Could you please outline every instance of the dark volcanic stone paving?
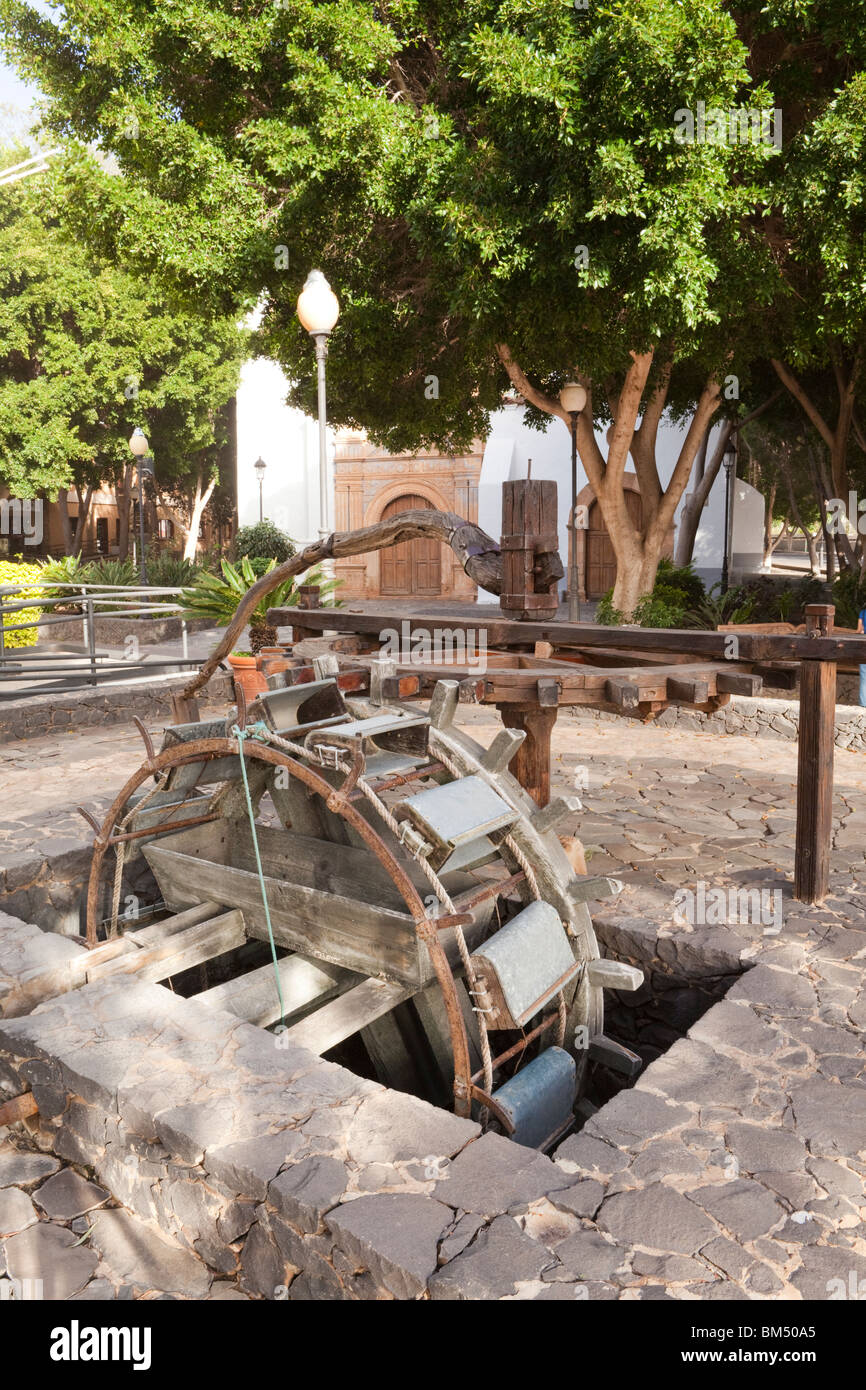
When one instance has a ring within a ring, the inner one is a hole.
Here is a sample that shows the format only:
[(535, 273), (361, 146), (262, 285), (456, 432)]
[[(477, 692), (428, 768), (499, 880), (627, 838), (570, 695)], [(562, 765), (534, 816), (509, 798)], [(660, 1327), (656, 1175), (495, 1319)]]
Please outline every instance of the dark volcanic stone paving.
[[(573, 827), (588, 848), (591, 870), (621, 877), (626, 890), (592, 913), (604, 953), (642, 965), (648, 981), (637, 995), (610, 999), (613, 1018), (633, 1021), (633, 1039), (649, 1063), (631, 1090), (621, 1091), (548, 1159), (493, 1137), (441, 1139), (441, 1116), (330, 1069), (313, 1069), (308, 1089), (296, 1082), (279, 1136), (238, 1130), (225, 1142), (225, 1111), (201, 1100), (214, 1069), (204, 1040), (184, 1043), (176, 1059), (168, 1041), (144, 1053), (155, 1068), (152, 1097), (140, 1084), (127, 1121), (146, 1125), (161, 1105), (160, 1134), (184, 1165), (195, 1165), (207, 1149), (212, 1173), (262, 1203), (242, 1253), (243, 1287), (256, 1291), (291, 1284), (291, 1298), (409, 1298), (466, 1299), (526, 1298), (836, 1299), (866, 1286), (866, 1084), (861, 1034), (866, 1017), (865, 761), (860, 754), (838, 753), (831, 893), (823, 907), (810, 910), (792, 900), (795, 748), (789, 744), (561, 719), (556, 733), (554, 791), (573, 792), (578, 779), (585, 808)], [(93, 1296), (154, 1296), (147, 1260), (139, 1284), (126, 1258), (129, 1213), (104, 1208), (59, 1225), (15, 1197), (7, 1205), (13, 1266), (24, 1269), (35, 1245), (49, 1247), (66, 1287), (85, 1277)], [(718, 888), (781, 894), (764, 918), (739, 908), (691, 921), (676, 911), (678, 889), (695, 895)], [(201, 1297), (201, 1268), (164, 1256), (169, 1297)], [(128, 1064), (120, 1050), (115, 1071), (82, 1099), (88, 1114), (112, 1098)], [(9, 1185), (31, 1200), (53, 1169), (25, 1170)], [(164, 1068), (171, 1065), (184, 1080), (174, 1110), (164, 1109)], [(483, 709), (460, 717), (486, 743), (498, 725)], [(82, 1247), (68, 1238), (82, 1220), (97, 1228)], [(112, 756), (107, 745), (88, 775), (99, 782)], [(177, 1187), (178, 1220), (191, 1221), (190, 1198)], [(429, 1182), (424, 1155), (450, 1154)], [(24, 1160), (0, 1151), (0, 1186), (4, 1167)], [(697, 980), (703, 992), (699, 1010), (689, 1009)], [(220, 1252), (208, 1246), (209, 1278)]]

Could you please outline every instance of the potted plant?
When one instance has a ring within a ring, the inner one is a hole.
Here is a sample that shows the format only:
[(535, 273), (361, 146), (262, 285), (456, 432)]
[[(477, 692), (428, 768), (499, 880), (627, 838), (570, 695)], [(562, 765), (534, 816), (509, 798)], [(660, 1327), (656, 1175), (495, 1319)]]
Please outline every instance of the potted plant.
[[(232, 619), (243, 597), (261, 576), (257, 574), (250, 559), (244, 555), (236, 566), (224, 558), (221, 563), (222, 577), (209, 572), (203, 572), (198, 575), (194, 586), (183, 591), (184, 617), (189, 620), (203, 619), (217, 626), (227, 626)], [(298, 605), (299, 593), (295, 578), (289, 578), (263, 597), (252, 614), (249, 624), (250, 651), (235, 650), (228, 658), (236, 679), (241, 683), (248, 701), (267, 687), (266, 678), (260, 669), (258, 655), (262, 648), (276, 647), (277, 631), (268, 621), (268, 610), (275, 607), (292, 607)], [(304, 575), (306, 582), (319, 584), (323, 597), (332, 596), (339, 582), (326, 577), (319, 568)], [(263, 573), (269, 573), (277, 563), (272, 559)]]

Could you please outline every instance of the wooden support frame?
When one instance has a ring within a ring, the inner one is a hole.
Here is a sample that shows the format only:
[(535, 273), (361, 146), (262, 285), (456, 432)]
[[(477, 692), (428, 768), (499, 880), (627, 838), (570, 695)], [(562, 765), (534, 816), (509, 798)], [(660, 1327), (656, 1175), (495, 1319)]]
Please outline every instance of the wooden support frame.
[[(676, 700), (709, 712), (728, 702), (732, 694), (756, 696), (764, 680), (778, 673), (785, 688), (801, 687), (797, 795), (797, 848), (794, 894), (799, 901), (820, 902), (827, 893), (832, 814), (835, 688), (836, 667), (866, 664), (866, 636), (834, 634), (832, 605), (809, 605), (804, 634), (642, 629), (628, 630), (563, 622), (511, 621), (500, 617), (411, 615), (413, 631), (423, 633), (446, 624), (455, 631), (482, 628), (488, 649), (518, 650), (517, 669), (508, 670), (492, 659), (483, 680), (465, 673), (418, 669), (396, 675), (391, 698), (425, 698), (444, 675), (460, 679), (461, 698), (496, 704), (505, 725), (534, 735), (511, 766), (523, 786), (543, 806), (549, 796), (549, 769), (542, 766), (559, 705), (592, 705), (646, 718)], [(396, 620), (385, 609), (358, 613), (339, 611), (340, 629), (370, 636)], [(309, 624), (321, 633), (336, 622), (333, 609), (310, 612)], [(608, 654), (611, 664), (602, 668), (588, 665), (596, 651)], [(286, 621), (284, 610), (271, 610), (271, 621)], [(736, 637), (735, 658), (731, 656), (731, 636)], [(535, 643), (534, 658), (524, 654)]]
[[(822, 902), (829, 887), (829, 862), (832, 828), (832, 807), (835, 737), (836, 663), (804, 660), (801, 667), (798, 754), (796, 844), (794, 896), (800, 901), (811, 904)], [(834, 611), (833, 605), (809, 605), (806, 609), (807, 632), (826, 637), (832, 630)]]

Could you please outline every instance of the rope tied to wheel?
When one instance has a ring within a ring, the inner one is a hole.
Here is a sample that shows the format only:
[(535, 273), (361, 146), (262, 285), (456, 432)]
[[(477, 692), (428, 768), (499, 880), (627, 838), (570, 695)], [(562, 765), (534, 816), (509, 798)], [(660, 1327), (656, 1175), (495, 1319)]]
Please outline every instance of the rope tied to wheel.
[(286, 1012), (283, 997), (278, 960), (262, 863), (254, 809), (251, 797), (244, 753), (244, 743), (248, 737), (257, 737), (257, 730), (259, 726), (255, 725), (248, 729), (240, 729), (236, 723), (230, 731), (237, 741), (241, 773), (260, 889), (261, 893), (280, 1009), (280, 1026), (284, 1029)]
[[(408, 842), (404, 824), (399, 823), (367, 780), (359, 774), (354, 785), (370, 803), (397, 840), (410, 854), (448, 914), (452, 916), (457, 915), (453, 901), (438, 875), (421, 851), (421, 845), (413, 846)], [(458, 951), (466, 977), (474, 1013), (478, 1019), (480, 1051), (486, 1091), (491, 1092), (493, 1085), (492, 1053), (483, 1008), (479, 1007), (478, 1000), (481, 994), (462, 927), (456, 923), (453, 928)], [(323, 766), (345, 773), (350, 773), (345, 754), (338, 758), (341, 750), (327, 746), (328, 761), (322, 756), (325, 748), (317, 755), (310, 749), (285, 739), (259, 721), (249, 727), (243, 734), (271, 744), (295, 756), (318, 761)]]

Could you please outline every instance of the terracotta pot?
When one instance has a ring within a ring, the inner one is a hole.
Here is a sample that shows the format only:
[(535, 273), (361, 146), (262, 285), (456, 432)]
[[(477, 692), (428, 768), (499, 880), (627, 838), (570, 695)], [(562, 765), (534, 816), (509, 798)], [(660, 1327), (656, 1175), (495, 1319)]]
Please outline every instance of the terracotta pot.
[(261, 693), (268, 689), (266, 678), (258, 669), (257, 658), (253, 656), (239, 656), (235, 654), (230, 654), (227, 659), (232, 670), (235, 682), (243, 688), (246, 701), (248, 705)]
[(266, 677), (290, 669), (291, 663), (290, 657), (291, 653), (289, 648), (285, 647), (274, 646), (261, 648), (257, 655), (258, 670)]

